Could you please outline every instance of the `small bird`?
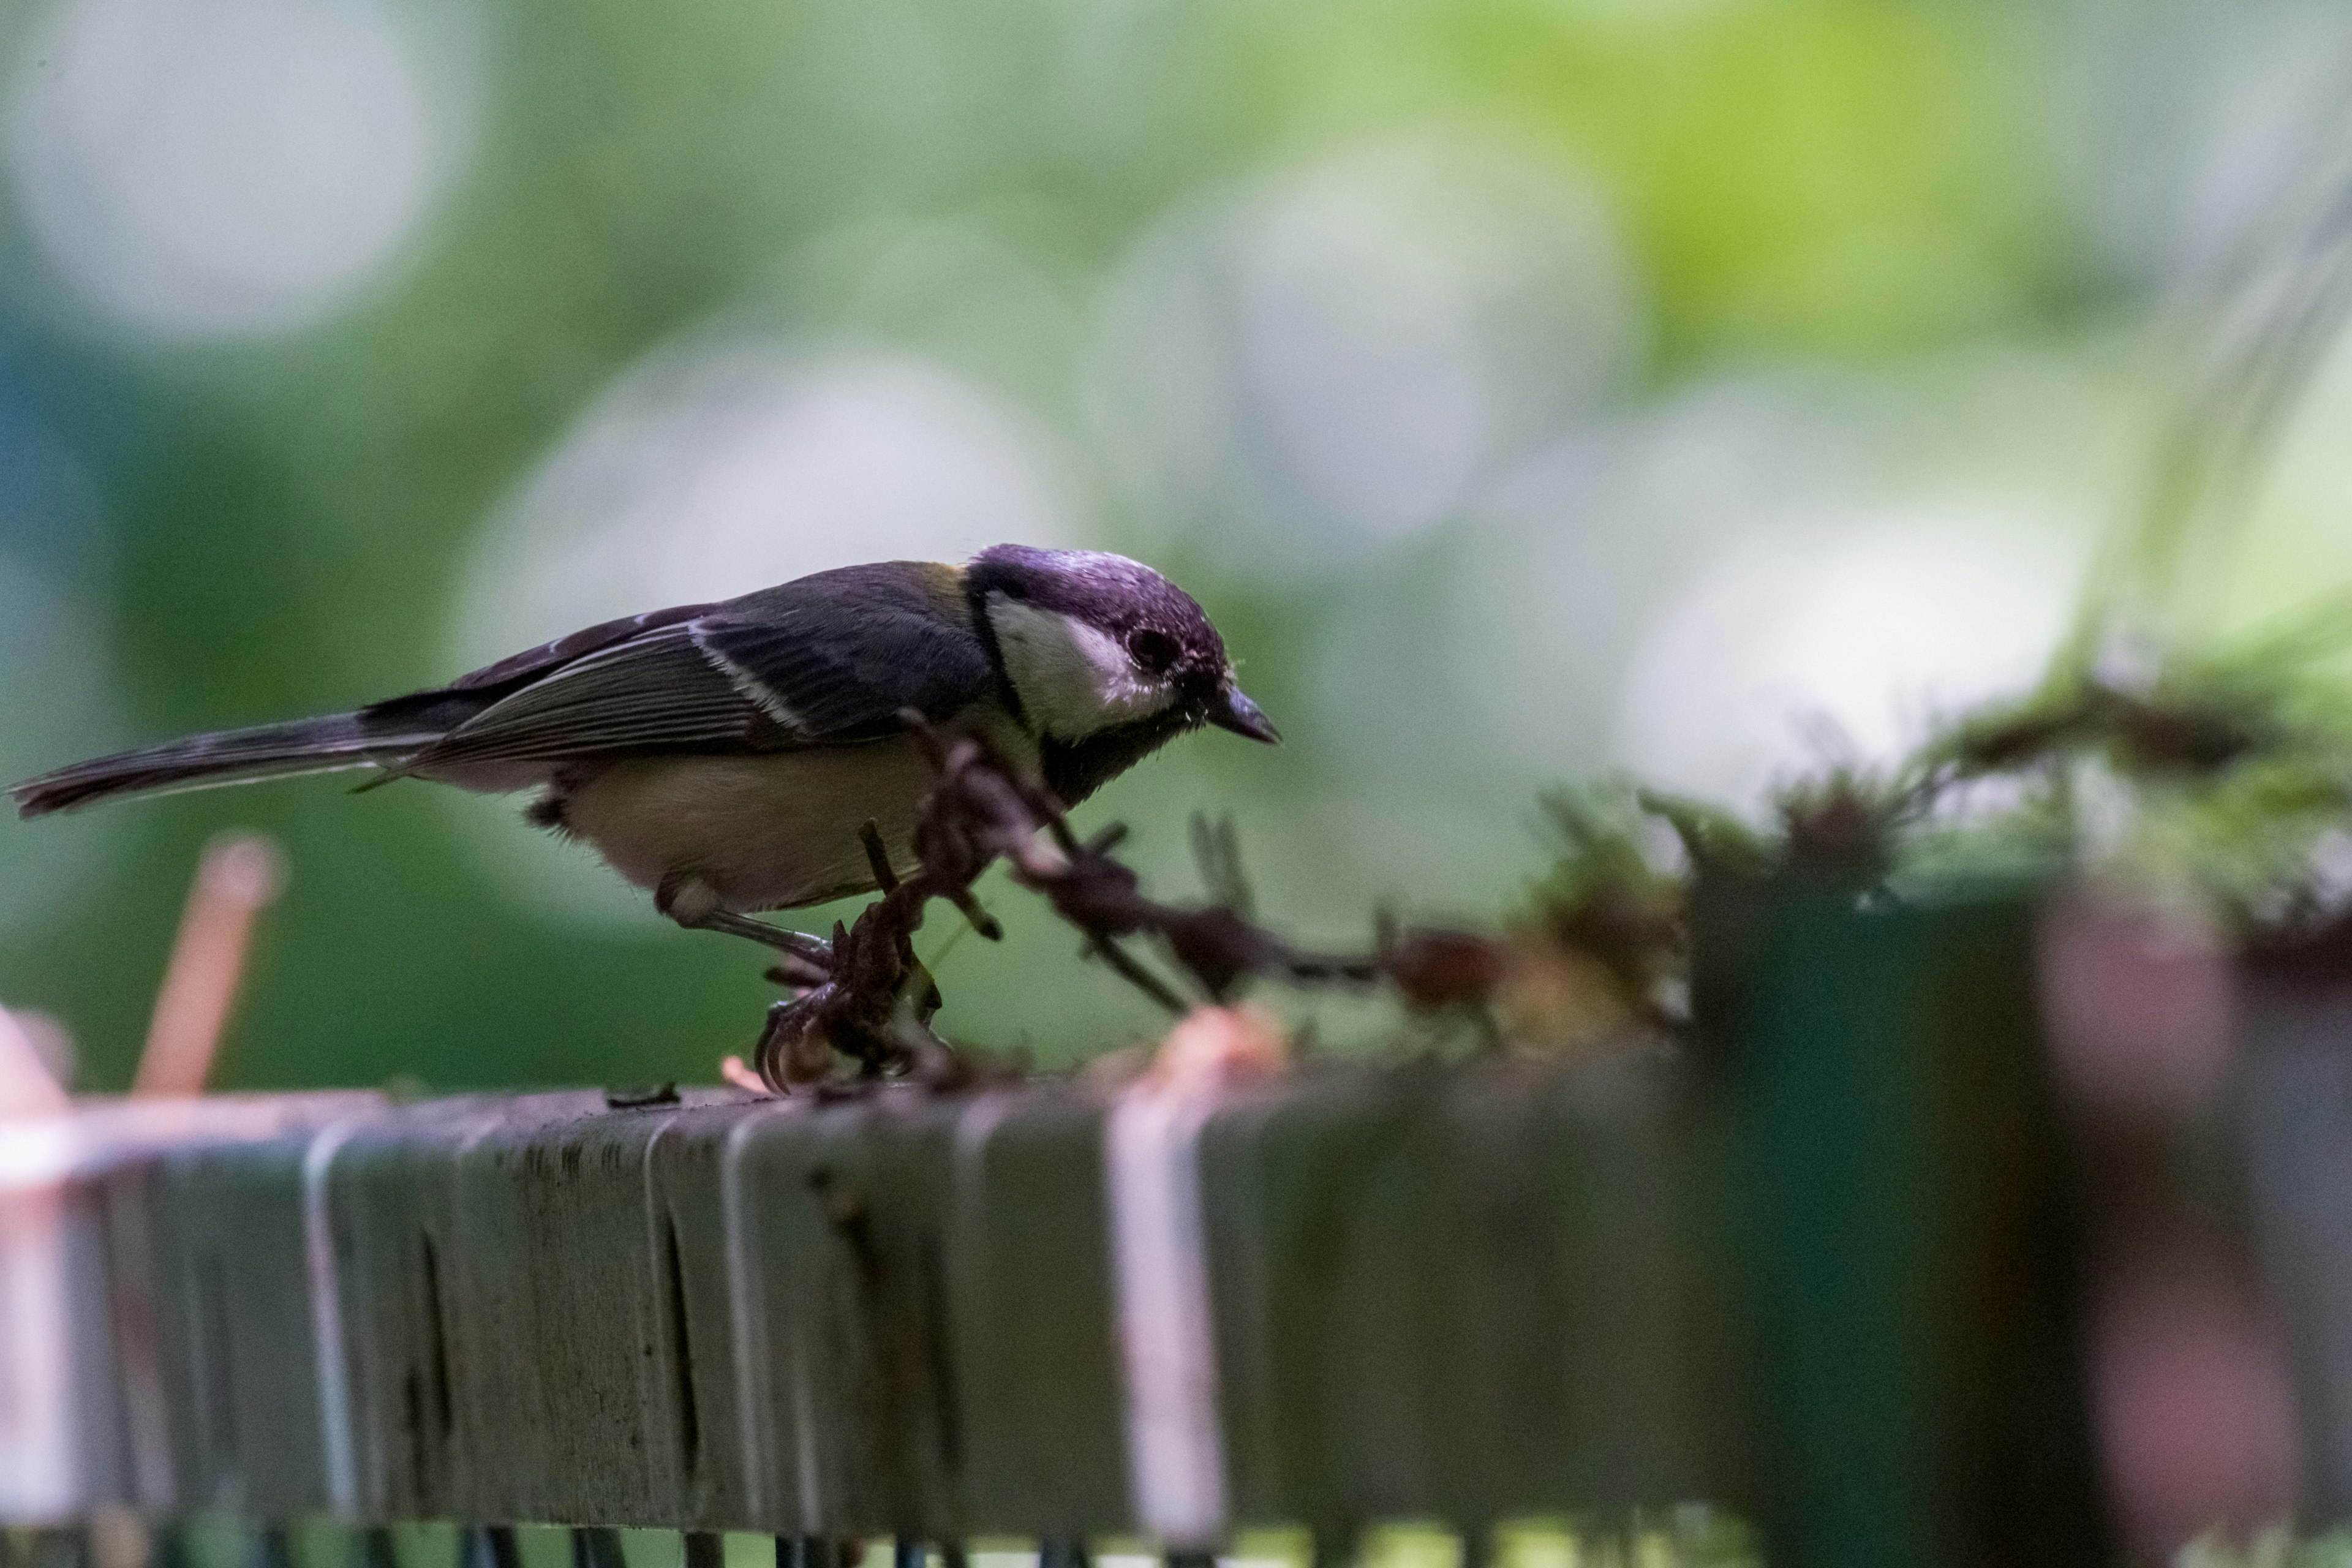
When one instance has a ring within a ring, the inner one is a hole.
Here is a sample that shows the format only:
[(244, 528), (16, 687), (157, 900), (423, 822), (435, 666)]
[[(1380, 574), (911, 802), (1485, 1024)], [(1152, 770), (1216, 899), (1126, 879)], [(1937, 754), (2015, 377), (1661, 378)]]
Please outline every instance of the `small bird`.
[(432, 689), (335, 715), (194, 736), (60, 768), (10, 788), (26, 819), (111, 797), (366, 766), (381, 771), (369, 786), (410, 775), (488, 794), (538, 789), (529, 819), (588, 846), (683, 927), (723, 931), (788, 949), (794, 939), (754, 914), (816, 904), (877, 887), (860, 832), (872, 820), (895, 870), (913, 869), (912, 829), (931, 771), (902, 713), (975, 733), (1073, 805), (1181, 732), (1210, 724), (1271, 744), (1279, 733), (1237, 686), (1222, 638), (1195, 600), (1151, 569), (1116, 554), (1003, 544), (962, 564), (893, 561), (823, 572), (730, 600), (655, 611), (593, 626)]

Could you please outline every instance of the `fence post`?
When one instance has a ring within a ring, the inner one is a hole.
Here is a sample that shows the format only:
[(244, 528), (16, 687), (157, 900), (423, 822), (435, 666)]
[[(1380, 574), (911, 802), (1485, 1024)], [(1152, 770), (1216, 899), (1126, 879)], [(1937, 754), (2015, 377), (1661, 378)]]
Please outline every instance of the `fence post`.
[(1702, 977), (1731, 1121), (1728, 1208), (1743, 1238), (1768, 1548), (1776, 1560), (1822, 1568), (1944, 1563), (2073, 1564), (2113, 1560), (2094, 1466), (2077, 1319), (2080, 1225), (2072, 1154), (2038, 1021), (2034, 902), (2011, 893), (1926, 907), (1863, 908), (1853, 891), (1791, 881), (1764, 890), (1703, 934)]

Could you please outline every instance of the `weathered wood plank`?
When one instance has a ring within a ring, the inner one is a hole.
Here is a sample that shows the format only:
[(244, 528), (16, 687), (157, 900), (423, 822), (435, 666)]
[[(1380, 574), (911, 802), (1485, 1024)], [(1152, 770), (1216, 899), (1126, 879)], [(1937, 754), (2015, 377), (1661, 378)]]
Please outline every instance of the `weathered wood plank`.
[(961, 1504), (964, 1516), (997, 1531), (1041, 1536), (1076, 1536), (1134, 1521), (1121, 1414), (1123, 1395), (1103, 1166), (1104, 1107), (1090, 1096), (1057, 1088), (983, 1097), (961, 1112), (955, 1130), (955, 1185), (947, 1263), (958, 1405), (962, 1421)]
[(333, 1495), (320, 1359), (321, 1303), (313, 1294), (309, 1261), (304, 1171), (314, 1151), (387, 1110), (371, 1096), (344, 1112), (254, 1141), (174, 1147), (123, 1174), (145, 1207), (149, 1278), (143, 1288), (155, 1302), (163, 1431), (168, 1432), (168, 1466), (163, 1478), (142, 1488), (143, 1505), (172, 1513), (210, 1506), (264, 1519), (287, 1519), (331, 1506)]
[(342, 1321), (338, 1338), (347, 1408), (329, 1415), (349, 1432), (350, 1489), (336, 1499), (337, 1510), (364, 1521), (495, 1517), (471, 1511), (478, 1492), (497, 1489), (499, 1472), (540, 1473), (546, 1464), (544, 1429), (528, 1421), (508, 1422), (507, 1402), (530, 1394), (528, 1325), (518, 1331), (475, 1289), (474, 1271), (490, 1267), (467, 1246), (459, 1175), (466, 1153), (486, 1138), (593, 1115), (604, 1108), (601, 1094), (573, 1093), (508, 1100), (471, 1099), (425, 1104), (358, 1130), (336, 1151), (324, 1173), (329, 1252), (318, 1266), (334, 1279)]
[(175, 1421), (162, 1340), (164, 1315), (185, 1309), (183, 1295), (156, 1272), (151, 1248), (157, 1232), (151, 1206), (153, 1167), (166, 1152), (250, 1144), (348, 1111), (357, 1102), (348, 1094), (100, 1103), (69, 1117), (15, 1121), (0, 1138), (0, 1522), (41, 1524), (78, 1518), (101, 1503), (154, 1506), (178, 1496), (171, 1436)]
[[(425, 1102), (299, 1100), (150, 1121), (95, 1110), (0, 1166), (0, 1520), (58, 1521), (113, 1501), (163, 1513), (224, 1505), (256, 1518), (573, 1524), (590, 1557), (627, 1526), (768, 1533), (793, 1541), (1151, 1532), (1194, 1551), (1240, 1526), (1305, 1524), (1331, 1544), (1380, 1520), (1441, 1518), (1469, 1530), (1527, 1514), (1613, 1514), (1711, 1495), (1760, 1507), (1793, 1542), (1817, 1542), (1862, 1492), (1838, 1468), (1855, 1445), (1915, 1545), (1991, 1477), (2060, 1525), (2078, 1522), (2087, 1460), (2070, 1434), (2050, 1475), (2032, 1472), (2022, 1432), (2045, 1412), (2080, 1421), (2069, 1325), (2048, 1250), (2066, 1215), (2032, 1028), (2025, 906), (1879, 916), (1842, 901), (1771, 912), (1748, 933), (1770, 981), (1736, 994), (1716, 1061), (1628, 1053), (1378, 1068), (1315, 1063), (1244, 1089), (1094, 1090), (1065, 1081), (961, 1096), (901, 1084), (840, 1099), (756, 1101), (717, 1091), (618, 1108), (591, 1092)], [(1999, 1342), (1941, 1333), (1938, 1300), (2003, 1278), (2029, 1280)], [(1840, 1378), (1923, 1370), (1918, 1399), (1876, 1410), (1866, 1439), (1819, 1399)]]
[(1701, 1364), (1698, 1281), (1682, 1271), (1692, 1144), (1667, 1079), (1607, 1064), (1581, 1072), (1503, 1064), (1485, 1071), (1340, 1072), (1250, 1096), (1213, 1118), (1202, 1132), (1202, 1155), (1219, 1331), (1218, 1363), (1234, 1518), (1244, 1524), (1302, 1522), (1339, 1541), (1376, 1520), (1435, 1517), (1475, 1524), (1530, 1513), (1659, 1507), (1709, 1492), (1686, 1371)]

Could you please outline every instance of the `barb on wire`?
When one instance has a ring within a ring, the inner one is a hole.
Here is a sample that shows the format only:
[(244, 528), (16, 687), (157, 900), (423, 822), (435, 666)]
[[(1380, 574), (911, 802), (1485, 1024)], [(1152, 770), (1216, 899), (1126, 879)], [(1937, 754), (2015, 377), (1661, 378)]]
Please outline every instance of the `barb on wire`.
[[(901, 879), (870, 824), (863, 837), (882, 895), (850, 925), (785, 957), (769, 974), (801, 993), (772, 1008), (753, 1060), (761, 1080), (777, 1092), (831, 1078), (838, 1055), (854, 1060), (863, 1079), (906, 1072), (942, 1089), (969, 1085), (984, 1068), (949, 1047), (929, 1027), (941, 994), (914, 953), (912, 938), (933, 898), (955, 904), (985, 938), (1002, 934), (971, 891), (980, 876), (1002, 860), (1013, 882), (1037, 896), (1085, 938), (1086, 949), (1160, 1005), (1181, 1015), (1193, 1001), (1121, 944), (1136, 937), (1153, 940), (1203, 1002), (1224, 1002), (1250, 979), (1263, 977), (1311, 985), (1394, 984), (1410, 1003), (1448, 1006), (1469, 999), (1463, 976), (1492, 972), (1492, 963), (1462, 963), (1459, 952), (1486, 939), (1452, 932), (1398, 932), (1385, 921), (1373, 952), (1330, 955), (1305, 950), (1254, 922), (1233, 825), (1195, 819), (1192, 842), (1211, 898), (1200, 906), (1165, 903), (1143, 894), (1137, 873), (1113, 857), (1126, 829), (1115, 825), (1084, 842), (1076, 837), (1060, 804), (1042, 784), (999, 760), (976, 736), (944, 733), (911, 712), (902, 716), (938, 773), (914, 830), (915, 871)], [(1441, 948), (1453, 961), (1432, 963)]]

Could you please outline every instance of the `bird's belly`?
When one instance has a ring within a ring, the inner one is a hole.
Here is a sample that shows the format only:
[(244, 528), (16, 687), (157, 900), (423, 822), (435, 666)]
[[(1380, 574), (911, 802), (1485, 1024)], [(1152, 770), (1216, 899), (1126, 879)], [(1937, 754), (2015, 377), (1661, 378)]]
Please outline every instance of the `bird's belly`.
[(868, 819), (877, 823), (895, 869), (912, 870), (911, 837), (918, 803), (932, 783), (932, 769), (911, 739), (895, 738), (864, 744), (739, 757), (691, 756), (636, 758), (604, 766), (566, 792), (562, 805), (563, 827), (587, 842), (625, 878), (647, 889), (698, 879), (724, 907), (739, 912), (800, 907), (869, 890), (877, 886), (858, 831)]

